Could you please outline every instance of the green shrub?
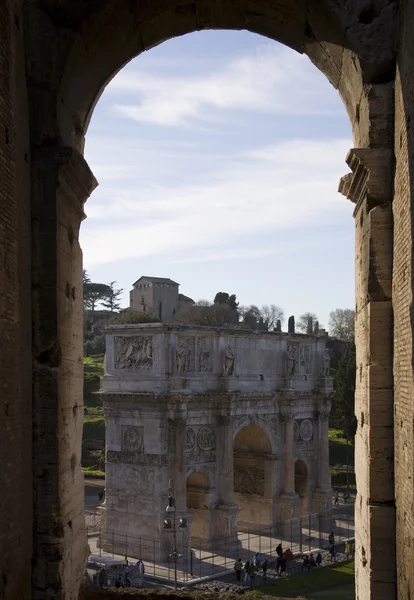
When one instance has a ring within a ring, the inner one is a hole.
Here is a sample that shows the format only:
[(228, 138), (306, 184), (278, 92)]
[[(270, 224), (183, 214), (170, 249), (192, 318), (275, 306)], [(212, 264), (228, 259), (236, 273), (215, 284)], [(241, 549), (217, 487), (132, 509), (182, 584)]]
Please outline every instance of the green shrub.
[(354, 465), (354, 457), (355, 451), (354, 446), (350, 441), (347, 445), (346, 437), (342, 430), (334, 429), (329, 429), (329, 461), (331, 466), (342, 465), (348, 464), (352, 466)]
[(86, 407), (95, 406), (102, 406), (102, 401), (100, 397), (96, 395), (100, 388), (100, 379), (104, 373), (104, 354), (95, 354), (97, 355), (89, 356), (84, 358), (84, 403)]
[(93, 416), (85, 415), (84, 421), (83, 432), (83, 440), (105, 440), (105, 420), (103, 416)]
[(341, 471), (331, 470), (331, 480), (332, 486), (346, 486), (348, 482), (348, 484), (354, 488), (356, 484), (355, 473), (351, 472), (348, 473), (348, 481), (347, 479), (347, 475), (346, 471)]

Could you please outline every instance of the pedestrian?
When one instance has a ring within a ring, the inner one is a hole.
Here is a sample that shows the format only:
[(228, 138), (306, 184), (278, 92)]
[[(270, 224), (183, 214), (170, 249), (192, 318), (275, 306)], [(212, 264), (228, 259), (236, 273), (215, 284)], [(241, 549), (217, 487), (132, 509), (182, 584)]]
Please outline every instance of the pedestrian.
[(100, 587), (104, 587), (106, 585), (107, 573), (106, 568), (104, 567), (100, 570), (99, 575), (99, 583)]
[(241, 579), (241, 574), (243, 567), (242, 561), (239, 557), (234, 564), (234, 568), (236, 575), (236, 579), (239, 583)]
[(278, 557), (281, 557), (283, 553), (283, 550), (282, 545), (280, 542), (279, 544), (276, 548), (276, 553)]
[(338, 491), (336, 491), (334, 499), (334, 505), (337, 506), (339, 505), (339, 495)]
[(116, 585), (116, 587), (124, 587), (125, 581), (125, 573), (123, 567), (121, 567), (119, 571), (117, 580)]
[(322, 563), (322, 556), (321, 552), (318, 552), (316, 559), (316, 561), (317, 567), (321, 567)]
[(266, 583), (267, 579), (268, 561), (269, 560), (265, 559), (262, 565), (263, 575), (263, 583)]
[(249, 570), (250, 586), (252, 589), (254, 586), (256, 572), (256, 568), (253, 562), (251, 562), (249, 566)]
[(260, 553), (258, 552), (256, 552), (254, 556), (254, 561), (253, 559), (254, 564), (257, 569), (260, 567), (261, 561)]
[(309, 559), (309, 564), (308, 569), (310, 570), (317, 567), (317, 564), (313, 554), (312, 552)]
[(348, 540), (345, 544), (345, 553), (348, 560), (349, 558), (349, 557), (351, 550), (349, 541)]
[(286, 571), (287, 560), (286, 557), (286, 552), (284, 552), (280, 560), (280, 576), (282, 577), (285, 575)]
[(246, 585), (248, 584), (249, 576), (249, 572), (250, 562), (249, 560), (245, 562), (244, 569), (244, 584)]
[(333, 532), (331, 530), (331, 534), (330, 532), (328, 539), (329, 543), (329, 547), (330, 546), (335, 543), (335, 537)]
[(136, 564), (138, 573), (138, 587), (143, 587), (144, 580), (145, 568), (143, 561), (139, 558)]
[(290, 548), (288, 548), (285, 552), (284, 556), (285, 556), (286, 563), (285, 567), (289, 572), (294, 556), (293, 558), (293, 554)]

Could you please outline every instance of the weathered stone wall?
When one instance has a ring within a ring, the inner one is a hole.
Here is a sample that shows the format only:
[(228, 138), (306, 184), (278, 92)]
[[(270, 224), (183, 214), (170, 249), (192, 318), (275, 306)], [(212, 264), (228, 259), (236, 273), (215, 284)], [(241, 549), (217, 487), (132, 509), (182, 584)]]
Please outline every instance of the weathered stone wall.
[(5, 0), (0, 3), (0, 272), (0, 522), (0, 596), (6, 600), (31, 597), (32, 519), (32, 446), (31, 365), (30, 238), (30, 153), (23, 37), (24, 22), (22, 12), (22, 2)]
[(414, 318), (413, 295), (413, 242), (414, 216), (413, 209), (414, 187), (414, 39), (412, 33), (414, 25), (414, 2), (404, 0), (401, 4), (401, 26), (398, 55), (395, 100), (395, 155), (396, 161), (395, 184), (395, 193), (393, 202), (394, 232), (393, 301), (394, 315), (394, 374), (395, 396), (394, 421), (395, 431), (395, 472), (397, 563), (398, 600), (408, 600), (414, 598), (414, 442), (413, 435), (414, 425), (413, 338)]
[[(397, 2), (391, 0), (298, 2), (191, 0), (79, 2), (75, 0), (26, 2), (23, 16), (20, 0), (3, 0), (0, 5), (0, 136), (1, 214), (0, 295), (2, 346), (0, 357), (2, 388), (0, 429), (2, 476), (8, 496), (0, 498), (1, 550), (6, 546), (6, 572), (1, 574), (6, 598), (27, 597), (31, 535), (35, 542), (33, 566), (34, 595), (76, 598), (83, 571), (86, 543), (82, 528), (82, 482), (79, 467), (81, 424), (81, 256), (77, 241), (82, 204), (95, 184), (81, 159), (73, 170), (73, 147), (81, 151), (94, 104), (111, 76), (132, 57), (173, 36), (208, 28), (251, 29), (306, 53), (340, 92), (350, 117), (356, 147), (390, 151), (393, 147), (394, 49), (399, 47), (396, 94), (397, 104), (395, 127), (396, 179), (393, 213), (394, 229), (393, 308), (394, 312), (395, 436), (399, 597), (413, 597), (412, 566), (413, 495), (412, 340), (412, 270), (411, 163), (414, 149), (412, 138), (412, 0), (400, 1), (401, 43), (395, 44)], [(384, 178), (393, 156), (381, 151), (368, 165), (371, 182), (380, 174), (378, 188), (359, 204), (357, 214), (357, 274), (363, 284), (357, 298), (358, 389), (357, 394), (358, 431), (357, 576), (359, 599), (394, 596), (394, 565), (383, 559), (394, 552), (393, 512), (394, 508), (393, 458), (392, 319), (390, 284), (392, 219), (389, 208), (392, 195)], [(31, 413), (29, 359), (31, 330), (34, 334), (33, 409)], [(31, 493), (27, 486), (34, 465), (34, 529), (30, 515)], [(30, 218), (33, 244), (32, 289), (29, 280)], [(290, 439), (294, 434), (291, 417), (286, 413), (286, 431)], [(28, 200), (29, 168), (32, 159), (32, 204)], [(30, 420), (33, 413), (33, 453), (30, 457)], [(26, 107), (26, 75), (29, 92), (29, 112)], [(182, 427), (179, 417), (175, 417), (177, 431)], [(30, 113), (31, 152), (28, 145)], [(30, 328), (30, 301), (34, 311)], [(23, 56), (23, 33), (27, 60)]]

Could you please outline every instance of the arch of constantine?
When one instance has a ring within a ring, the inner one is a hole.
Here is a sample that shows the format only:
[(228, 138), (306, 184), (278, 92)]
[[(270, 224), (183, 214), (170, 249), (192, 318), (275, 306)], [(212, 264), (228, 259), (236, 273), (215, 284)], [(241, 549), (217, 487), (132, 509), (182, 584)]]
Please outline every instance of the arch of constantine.
[[(357, 367), (355, 411), (358, 423), (356, 438), (356, 595), (359, 600), (414, 598), (414, 476), (413, 469), (414, 427), (414, 321), (413, 314), (414, 280), (413, 234), (414, 224), (414, 103), (413, 99), (414, 63), (414, 0), (111, 0), (1, 0), (0, 7), (0, 334), (1, 417), (0, 422), (0, 487), (0, 535), (2, 595), (7, 600), (18, 598), (79, 600), (88, 552), (83, 507), (83, 477), (80, 465), (83, 411), (82, 390), (82, 256), (78, 232), (84, 216), (84, 205), (97, 183), (82, 154), (93, 109), (107, 83), (131, 59), (172, 37), (206, 29), (246, 29), (282, 43), (308, 56), (339, 92), (352, 125), (354, 145), (346, 158), (350, 171), (340, 182), (340, 191), (355, 204), (356, 341)], [(198, 489), (208, 486), (199, 476), (192, 486)], [(299, 465), (297, 481), (303, 481), (304, 465)]]
[[(119, 553), (124, 546), (125, 535), (130, 537), (129, 552), (134, 552), (132, 538), (147, 540), (149, 556), (153, 556), (153, 541), (162, 549), (163, 529), (169, 479), (173, 479), (178, 515), (189, 520), (191, 536), (206, 545), (213, 541), (216, 548), (222, 543), (228, 548), (237, 544), (238, 530), (251, 531), (280, 522), (288, 532), (295, 517), (318, 513), (322, 530), (330, 531), (332, 504), (329, 469), (328, 419), (333, 393), (332, 380), (329, 376), (329, 353), (325, 348), (325, 336), (268, 332), (260, 333), (237, 329), (174, 327), (160, 324), (110, 326), (106, 331), (105, 373), (101, 384), (106, 422), (106, 495), (103, 537), (112, 547), (114, 535), (121, 540)], [(145, 554), (145, 542), (141, 541), (139, 552)]]

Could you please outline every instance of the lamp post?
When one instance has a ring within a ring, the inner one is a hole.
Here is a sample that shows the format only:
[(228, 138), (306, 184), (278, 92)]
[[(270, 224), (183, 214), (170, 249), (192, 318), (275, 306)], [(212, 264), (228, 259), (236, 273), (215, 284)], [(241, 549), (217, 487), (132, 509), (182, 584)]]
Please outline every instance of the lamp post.
[[(174, 562), (174, 587), (177, 591), (177, 561), (182, 558), (182, 555), (178, 553), (176, 545), (177, 530), (176, 525), (176, 511), (173, 480), (169, 480), (168, 489), (169, 489), (168, 498), (168, 504), (166, 508), (167, 518), (164, 519), (163, 530), (172, 532), (173, 538), (173, 549), (169, 556)], [(187, 528), (187, 519), (181, 517), (179, 520), (178, 528), (182, 530)]]

